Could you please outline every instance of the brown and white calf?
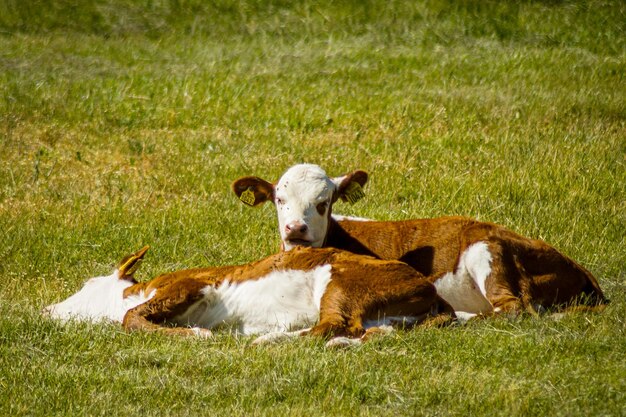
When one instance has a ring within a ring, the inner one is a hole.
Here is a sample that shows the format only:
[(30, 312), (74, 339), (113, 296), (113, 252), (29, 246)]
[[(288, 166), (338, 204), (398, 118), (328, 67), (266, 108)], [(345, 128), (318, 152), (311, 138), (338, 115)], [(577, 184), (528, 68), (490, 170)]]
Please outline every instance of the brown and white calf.
[(543, 241), (526, 238), (498, 225), (462, 217), (447, 217), (398, 221), (376, 221), (332, 216), (332, 206), (338, 199), (354, 201), (362, 195), (361, 187), (367, 182), (368, 173), (358, 170), (337, 178), (329, 178), (318, 165), (304, 164), (293, 166), (274, 184), (257, 177), (243, 177), (233, 183), (232, 189), (244, 203), (253, 206), (269, 201), (273, 202), (277, 209), (282, 248), (287, 251), (297, 246), (333, 247), (382, 259), (403, 261), (414, 268), (434, 283), (440, 296), (450, 303), (457, 313), (482, 314), (494, 312), (517, 312), (524, 310), (532, 312), (579, 303), (590, 305), (605, 304), (606, 300), (594, 276), (584, 268)]
[(147, 282), (136, 282), (133, 275), (148, 248), (125, 258), (111, 275), (89, 279), (79, 291), (62, 302), (45, 307), (44, 314), (56, 319), (120, 322), (126, 330), (158, 331), (171, 334), (209, 336), (211, 329), (225, 327), (237, 333), (262, 335), (258, 343), (304, 334), (325, 337), (336, 337), (337, 344), (358, 342), (361, 337), (391, 325), (410, 326), (427, 319), (430, 323), (444, 324), (454, 319), (452, 308), (439, 298), (433, 285), (408, 265), (395, 261), (384, 261), (335, 249), (298, 248), (292, 251), (279, 253), (259, 261), (244, 265), (192, 269), (163, 274)]

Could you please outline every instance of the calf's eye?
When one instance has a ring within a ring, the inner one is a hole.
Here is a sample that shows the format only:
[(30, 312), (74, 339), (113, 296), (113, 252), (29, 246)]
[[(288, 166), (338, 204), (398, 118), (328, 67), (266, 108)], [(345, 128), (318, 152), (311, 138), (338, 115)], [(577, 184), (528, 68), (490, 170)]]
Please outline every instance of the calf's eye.
[(328, 202), (325, 202), (317, 204), (316, 208), (317, 212), (321, 215), (324, 215), (328, 206)]

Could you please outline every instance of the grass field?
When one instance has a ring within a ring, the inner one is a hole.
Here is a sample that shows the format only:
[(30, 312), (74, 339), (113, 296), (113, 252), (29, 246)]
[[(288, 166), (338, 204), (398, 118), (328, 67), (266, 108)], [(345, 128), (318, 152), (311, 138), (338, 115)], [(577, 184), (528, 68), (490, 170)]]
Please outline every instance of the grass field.
[[(300, 1), (170, 0), (138, 1), (0, 0), (0, 415), (282, 415), (625, 416), (626, 407), (626, 5), (619, 1)], [(546, 240), (593, 271), (612, 303), (602, 314), (574, 314), (561, 318), (486, 319), (463, 327), (407, 331), (346, 351), (326, 350), (321, 341), (303, 339), (272, 347), (252, 347), (249, 339), (221, 335), (208, 342), (138, 333), (127, 334), (115, 325), (62, 325), (40, 318), (39, 308), (72, 294), (87, 277), (110, 273), (120, 257), (150, 243), (152, 247), (138, 279), (147, 279), (160, 272), (190, 267), (250, 262), (278, 250), (274, 208), (246, 209), (229, 190), (231, 181), (246, 174), (276, 180), (285, 169), (298, 162), (318, 163), (334, 176), (359, 167), (371, 173), (365, 199), (353, 206), (336, 204), (335, 212), (381, 219), (402, 219), (456, 214), (501, 223), (525, 235)]]

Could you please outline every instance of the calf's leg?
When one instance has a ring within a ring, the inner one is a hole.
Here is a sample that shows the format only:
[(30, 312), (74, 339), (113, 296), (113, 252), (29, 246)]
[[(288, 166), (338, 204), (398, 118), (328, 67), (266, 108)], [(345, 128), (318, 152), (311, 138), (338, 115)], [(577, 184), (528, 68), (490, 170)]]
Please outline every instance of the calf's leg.
[(128, 311), (124, 317), (122, 324), (127, 331), (136, 330), (165, 333), (170, 335), (211, 337), (211, 332), (207, 329), (200, 328), (168, 327), (164, 325), (168, 320), (182, 313), (193, 304), (205, 296), (201, 291), (206, 285), (189, 278), (183, 278), (172, 282), (168, 285), (158, 289), (155, 295), (148, 301)]
[(362, 337), (365, 333), (364, 320), (376, 320), (387, 317), (404, 317), (419, 320), (431, 315), (447, 314), (449, 318), (453, 318), (454, 314), (450, 306), (437, 296), (435, 287), (419, 273), (403, 262), (369, 262), (347, 265), (334, 265), (332, 278), (321, 301), (319, 322), (306, 334), (324, 337), (344, 336), (350, 338)]

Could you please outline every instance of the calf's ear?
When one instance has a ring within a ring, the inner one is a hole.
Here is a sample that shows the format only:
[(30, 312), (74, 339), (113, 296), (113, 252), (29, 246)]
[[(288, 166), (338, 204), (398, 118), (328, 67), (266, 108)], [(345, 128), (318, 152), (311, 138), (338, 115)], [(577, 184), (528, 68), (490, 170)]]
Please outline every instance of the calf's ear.
[(136, 271), (139, 267), (142, 261), (144, 256), (150, 247), (147, 245), (141, 249), (133, 254), (127, 256), (122, 259), (118, 268), (118, 278), (135, 282), (133, 276)]
[(353, 204), (365, 196), (362, 187), (367, 183), (368, 177), (367, 171), (357, 170), (349, 173), (343, 176), (335, 178), (332, 180), (337, 187), (337, 194), (339, 198), (352, 204)]
[(267, 201), (274, 201), (274, 185), (260, 178), (252, 176), (240, 178), (233, 182), (232, 186), (232, 190), (243, 203), (250, 206), (256, 206)]

